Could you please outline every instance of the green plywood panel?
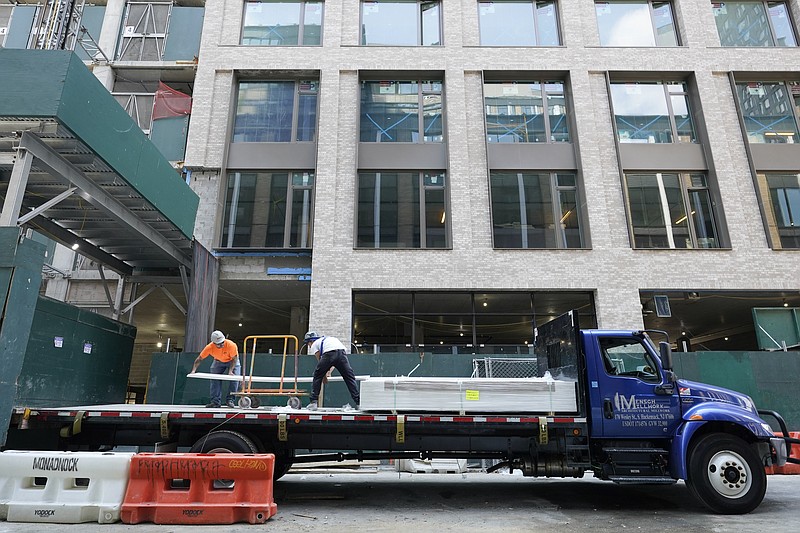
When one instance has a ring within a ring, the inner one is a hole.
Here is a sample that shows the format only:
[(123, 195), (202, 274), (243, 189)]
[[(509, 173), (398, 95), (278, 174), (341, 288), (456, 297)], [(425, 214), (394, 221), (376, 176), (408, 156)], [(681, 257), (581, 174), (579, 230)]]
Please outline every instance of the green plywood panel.
[(200, 41), (204, 16), (204, 8), (173, 6), (170, 15), (169, 28), (164, 51), (163, 60), (167, 61), (180, 60), (192, 60), (199, 55)]
[(0, 96), (0, 117), (27, 117), (56, 118), (86, 144), (182, 231), (184, 237), (191, 238), (199, 199), (177, 172), (152, 144), (123, 109), (76, 55), (68, 51), (18, 50), (0, 49)]
[(39, 298), (22, 369), (18, 380), (17, 405), (28, 407), (122, 403), (125, 399), (128, 376), (136, 331), (134, 327), (67, 304), (46, 298)]
[(165, 158), (171, 161), (183, 161), (184, 157), (190, 116), (179, 116), (153, 120), (150, 133), (150, 140), (159, 150)]
[(33, 21), (37, 8), (36, 6), (28, 6), (16, 5), (13, 10), (8, 29), (8, 33), (3, 46), (10, 49), (26, 49), (30, 38)]
[(785, 347), (800, 346), (800, 322), (797, 308), (780, 308), (753, 308), (752, 311), (759, 348), (766, 350), (781, 350)]

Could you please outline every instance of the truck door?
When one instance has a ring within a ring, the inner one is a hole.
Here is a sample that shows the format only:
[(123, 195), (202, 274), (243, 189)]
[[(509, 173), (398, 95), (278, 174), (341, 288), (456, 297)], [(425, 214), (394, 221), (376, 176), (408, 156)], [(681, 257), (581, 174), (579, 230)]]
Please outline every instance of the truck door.
[(670, 437), (681, 420), (678, 392), (665, 393), (664, 388), (670, 388), (653, 353), (644, 339), (628, 336), (597, 336), (594, 348), (599, 351), (596, 357), (589, 357), (596, 365), (594, 374), (597, 379), (590, 382), (590, 395), (592, 403), (592, 420), (595, 436), (610, 438), (649, 438)]

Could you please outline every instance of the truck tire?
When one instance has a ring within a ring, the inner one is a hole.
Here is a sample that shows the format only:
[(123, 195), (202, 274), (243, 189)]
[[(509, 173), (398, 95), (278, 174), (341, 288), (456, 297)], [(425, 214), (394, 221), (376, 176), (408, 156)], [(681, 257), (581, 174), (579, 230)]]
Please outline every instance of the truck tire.
[(690, 449), (688, 460), (688, 473), (687, 484), (694, 495), (707, 507), (720, 514), (745, 514), (755, 509), (762, 502), (766, 489), (766, 475), (765, 470), (755, 450), (740, 438), (724, 433), (711, 433), (700, 438)]
[(240, 433), (232, 431), (221, 430), (212, 432), (199, 439), (190, 449), (190, 453), (236, 453), (253, 454), (258, 453), (258, 449), (251, 439)]

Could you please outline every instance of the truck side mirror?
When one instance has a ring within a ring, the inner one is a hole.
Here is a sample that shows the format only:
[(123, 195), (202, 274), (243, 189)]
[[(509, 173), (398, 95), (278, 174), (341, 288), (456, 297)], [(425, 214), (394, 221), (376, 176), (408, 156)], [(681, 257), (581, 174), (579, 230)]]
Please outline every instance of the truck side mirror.
[(662, 364), (663, 369), (669, 371), (673, 370), (673, 364), (672, 351), (669, 343), (663, 341), (659, 343), (660, 356)]

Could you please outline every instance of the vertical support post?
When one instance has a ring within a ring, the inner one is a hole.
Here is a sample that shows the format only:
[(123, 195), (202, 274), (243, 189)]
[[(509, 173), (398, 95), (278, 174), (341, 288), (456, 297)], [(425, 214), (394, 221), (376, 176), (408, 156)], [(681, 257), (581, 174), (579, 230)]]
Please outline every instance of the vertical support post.
[(124, 296), (125, 284), (125, 276), (120, 275), (117, 282), (117, 287), (115, 295), (112, 317), (115, 320), (119, 320), (121, 312), (122, 304)]
[(27, 150), (20, 148), (17, 153), (17, 158), (14, 164), (8, 188), (0, 217), (0, 226), (16, 226), (24, 195), (33, 158), (33, 154)]

